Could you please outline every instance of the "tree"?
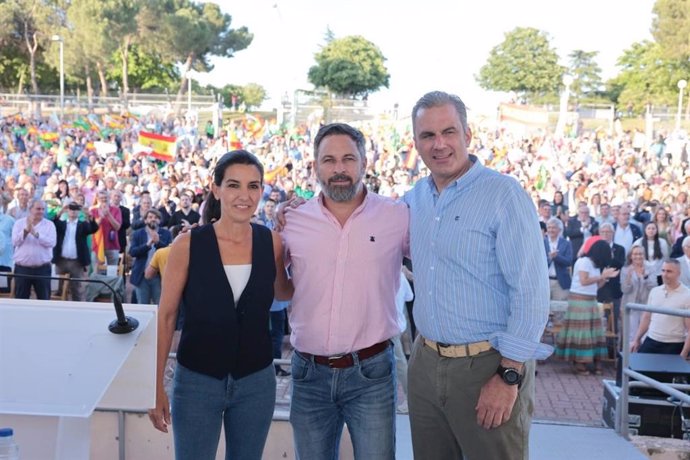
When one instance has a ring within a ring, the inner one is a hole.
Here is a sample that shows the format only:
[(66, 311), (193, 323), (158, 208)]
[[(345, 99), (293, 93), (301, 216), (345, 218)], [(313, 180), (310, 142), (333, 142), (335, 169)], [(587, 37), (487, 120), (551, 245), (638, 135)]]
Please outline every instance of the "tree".
[(571, 90), (576, 100), (578, 100), (589, 95), (594, 95), (601, 87), (603, 83), (601, 77), (601, 69), (595, 60), (598, 54), (597, 51), (588, 52), (581, 50), (575, 50), (569, 54), (570, 64), (569, 62), (568, 73), (574, 77)]
[(475, 77), (480, 86), (485, 89), (499, 91), (513, 91), (528, 99), (536, 96), (556, 93), (560, 84), (564, 68), (558, 64), (558, 56), (554, 48), (550, 44), (547, 34), (534, 28), (527, 28), (519, 27), (505, 34), (503, 42), (492, 49), (486, 63)]
[(267, 94), (265, 88), (260, 85), (256, 83), (249, 83), (242, 88), (242, 101), (246, 105), (247, 109), (259, 107), (267, 98)]
[(667, 104), (672, 105), (678, 96), (677, 81), (690, 75), (690, 66), (687, 61), (666, 58), (660, 44), (648, 41), (632, 44), (617, 61), (617, 65), (621, 70), (619, 74), (608, 82), (609, 92), (614, 95), (613, 102), (622, 107), (632, 106), (633, 110), (638, 113), (643, 112), (646, 104)]
[(213, 3), (194, 4), (186, 0), (175, 0), (168, 3), (174, 8), (163, 16), (164, 28), (162, 34), (165, 39), (157, 41), (163, 57), (178, 61), (183, 62), (182, 79), (177, 97), (177, 103), (178, 111), (181, 106), (182, 96), (187, 86), (186, 73), (193, 69), (199, 71), (210, 71), (213, 67), (208, 60), (212, 55), (231, 58), (236, 52), (247, 48), (253, 40), (253, 36), (246, 27), (231, 28), (232, 17), (227, 14), (223, 14), (217, 4)]
[(379, 48), (371, 42), (360, 36), (350, 36), (339, 39), (334, 39), (326, 44), (319, 52), (315, 54), (316, 65), (311, 67), (308, 72), (308, 80), (317, 87), (327, 88), (331, 92), (341, 96), (366, 98), (369, 94), (389, 85), (390, 75), (384, 64), (385, 58)]
[(662, 53), (666, 58), (687, 60), (690, 56), (690, 2), (687, 0), (657, 0), (653, 8), (654, 17), (652, 23), (652, 34), (656, 42), (660, 45)]
[(46, 0), (9, 0), (0, 3), (0, 25), (3, 30), (1, 34), (19, 43), (27, 50), (29, 61), (29, 69), (32, 92), (37, 95), (39, 91), (37, 73), (37, 60), (40, 54), (49, 42), (53, 31), (59, 27), (61, 18), (56, 12), (57, 6)]

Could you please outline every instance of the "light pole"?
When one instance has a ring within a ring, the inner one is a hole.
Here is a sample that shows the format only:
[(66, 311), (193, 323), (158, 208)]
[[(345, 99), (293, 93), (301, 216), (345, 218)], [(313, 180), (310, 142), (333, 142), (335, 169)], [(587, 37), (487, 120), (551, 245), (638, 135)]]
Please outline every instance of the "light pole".
[(675, 127), (676, 131), (680, 131), (681, 121), (681, 115), (682, 107), (683, 93), (684, 89), (687, 85), (687, 81), (683, 79), (678, 81), (677, 86), (679, 89), (679, 93), (678, 106), (676, 120), (676, 125)]
[(561, 95), (560, 104), (559, 116), (555, 133), (555, 137), (562, 137), (564, 132), (567, 113), (568, 102), (570, 93), (570, 87), (574, 80), (574, 77), (568, 74), (564, 74), (562, 80), (565, 87)]
[(60, 120), (62, 124), (64, 114), (64, 42), (63, 38), (59, 35), (52, 35), (51, 40), (59, 43), (59, 50), (60, 72)]

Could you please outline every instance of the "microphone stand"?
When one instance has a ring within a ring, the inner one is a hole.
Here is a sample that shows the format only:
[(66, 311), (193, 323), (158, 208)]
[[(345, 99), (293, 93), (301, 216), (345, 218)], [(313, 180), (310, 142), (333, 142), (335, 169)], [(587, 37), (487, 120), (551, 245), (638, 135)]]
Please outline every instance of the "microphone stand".
[(111, 322), (109, 326), (110, 332), (117, 334), (125, 334), (136, 330), (139, 325), (139, 321), (135, 318), (125, 315), (121, 297), (112, 286), (103, 280), (86, 278), (71, 278), (67, 279), (60, 277), (37, 275), (31, 275), (11, 273), (0, 273), (0, 276), (23, 278), (45, 279), (62, 281), (94, 283), (100, 284), (105, 286), (111, 291), (112, 295), (113, 303), (116, 315), (116, 319)]

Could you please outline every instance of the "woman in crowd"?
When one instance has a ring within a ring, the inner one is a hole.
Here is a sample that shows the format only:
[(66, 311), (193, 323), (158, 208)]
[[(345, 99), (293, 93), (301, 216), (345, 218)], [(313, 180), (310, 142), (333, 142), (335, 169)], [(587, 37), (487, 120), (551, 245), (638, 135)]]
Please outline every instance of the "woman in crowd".
[(174, 430), (175, 455), (178, 460), (215, 459), (221, 426), (225, 429), (226, 459), (260, 459), (272, 419), (276, 393), (276, 385), (269, 328), (269, 310), (273, 299), (290, 299), (292, 291), (282, 260), (282, 245), (280, 237), (263, 226), (249, 223), (261, 198), (263, 167), (255, 156), (241, 149), (223, 155), (215, 167), (212, 188), (213, 199), (220, 202), (216, 223), (197, 227), (178, 237), (172, 245), (164, 278), (158, 324), (157, 394), (155, 408), (148, 413), (156, 429), (167, 432), (171, 419), (169, 400), (164, 388), (163, 379), (166, 360), (170, 347), (180, 301), (184, 301), (184, 316), (172, 394), (172, 419)]
[[(653, 287), (657, 286), (657, 282), (656, 277), (652, 276), (646, 262), (644, 250), (641, 246), (633, 246), (627, 257), (627, 262), (621, 272), (621, 287), (623, 294), (621, 305), (625, 305), (628, 303), (638, 303), (643, 304), (647, 303), (649, 292)], [(630, 320), (629, 336), (631, 341), (633, 340), (638, 328), (642, 312), (635, 310), (629, 310)]]
[(644, 249), (645, 259), (648, 263), (651, 276), (661, 284), (660, 278), (661, 272), (661, 268), (664, 259), (668, 258), (670, 253), (670, 247), (665, 239), (660, 238), (656, 222), (648, 222), (644, 227), (644, 232), (643, 236), (634, 242), (632, 246), (640, 246)]
[(552, 204), (552, 216), (557, 217), (563, 221), (568, 221), (568, 206), (564, 201), (564, 197), (562, 191), (555, 191)]
[(657, 209), (653, 216), (652, 221), (656, 224), (658, 231), (659, 238), (666, 241), (669, 247), (673, 245), (674, 240), (672, 238), (672, 227), (670, 217), (668, 212), (666, 208), (660, 205)]
[(568, 308), (565, 315), (563, 327), (557, 339), (556, 358), (574, 362), (574, 371), (580, 375), (589, 375), (591, 371), (597, 374), (601, 373), (599, 365), (601, 359), (607, 356), (606, 341), (601, 312), (596, 299), (598, 288), (602, 286), (611, 278), (617, 276), (618, 270), (608, 266), (611, 261), (611, 250), (607, 242), (602, 240), (599, 236), (589, 238), (583, 246), (582, 256), (577, 259), (574, 266), (572, 282), (568, 299)]

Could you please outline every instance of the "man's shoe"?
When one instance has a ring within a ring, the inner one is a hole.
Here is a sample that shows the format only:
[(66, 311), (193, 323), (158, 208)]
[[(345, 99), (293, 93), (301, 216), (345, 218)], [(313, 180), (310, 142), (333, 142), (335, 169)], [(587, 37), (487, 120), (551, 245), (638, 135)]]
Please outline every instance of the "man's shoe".
[(276, 376), (281, 377), (286, 377), (291, 375), (291, 373), (287, 371), (286, 371), (281, 368), (276, 370)]

